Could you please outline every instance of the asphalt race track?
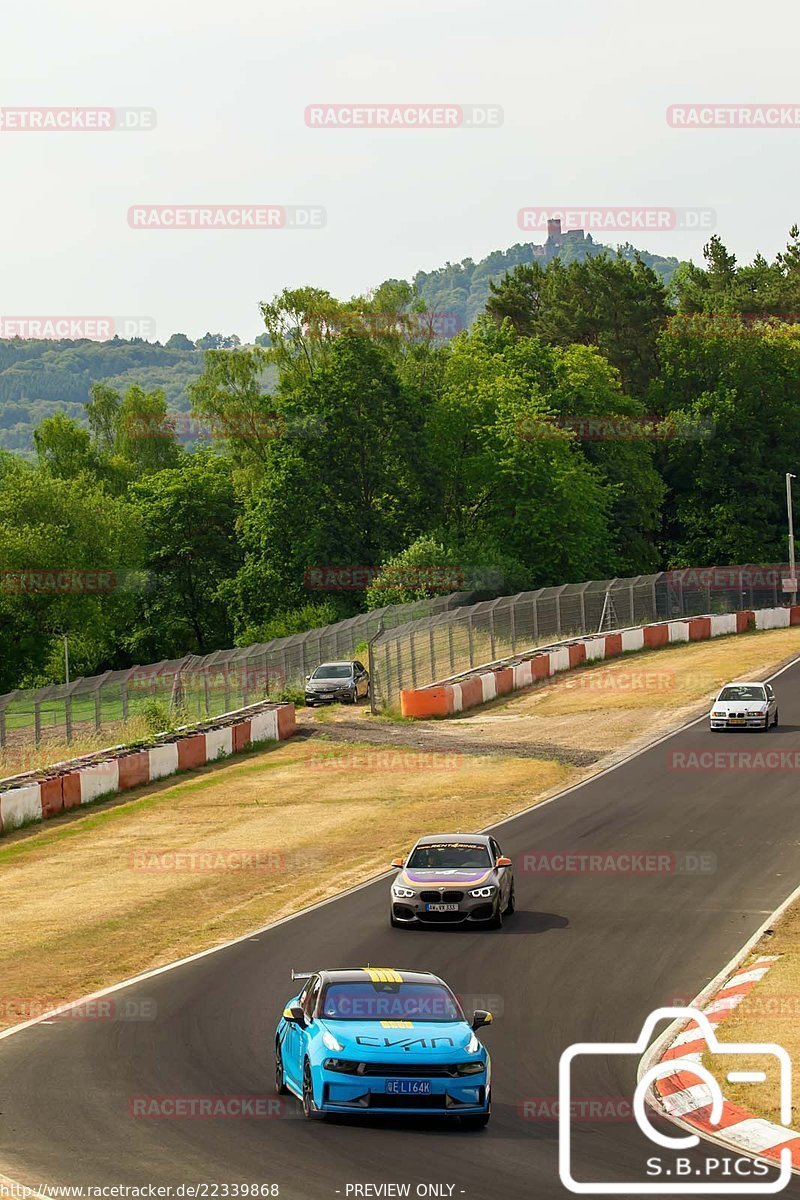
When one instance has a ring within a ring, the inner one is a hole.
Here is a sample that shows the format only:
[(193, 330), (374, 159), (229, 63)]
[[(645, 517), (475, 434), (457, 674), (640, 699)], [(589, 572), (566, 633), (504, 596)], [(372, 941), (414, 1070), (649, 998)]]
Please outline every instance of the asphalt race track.
[[(558, 1175), (558, 1125), (545, 1114), (557, 1095), (557, 1064), (562, 1049), (576, 1041), (633, 1041), (649, 1011), (679, 995), (690, 999), (716, 974), (797, 884), (800, 802), (796, 772), (788, 770), (674, 770), (672, 752), (800, 750), (800, 665), (776, 679), (782, 726), (775, 732), (714, 734), (698, 723), (571, 793), (499, 826), (497, 839), (516, 864), (517, 913), (500, 933), (391, 931), (388, 924), (388, 882), (383, 879), (259, 935), (126, 989), (115, 997), (155, 1001), (157, 1016), (150, 1021), (66, 1020), (37, 1025), (0, 1041), (0, 1171), (31, 1184), (277, 1183), (284, 1198), (334, 1198), (353, 1184), (426, 1183), (453, 1185), (452, 1195), (478, 1199), (566, 1196)], [(131, 1097), (247, 1095), (273, 1093), (273, 1027), (291, 990), (290, 969), (367, 964), (435, 970), (468, 1000), (492, 997), (497, 1020), (483, 1035), (494, 1058), (494, 1116), (487, 1131), (349, 1120), (304, 1123), (291, 1099), (278, 1119), (169, 1120), (132, 1117)], [(686, 852), (715, 856), (715, 870), (696, 873), (535, 875), (522, 870), (518, 855), (543, 850)], [(648, 1144), (631, 1120), (617, 1119), (576, 1125), (574, 1170), (581, 1179), (640, 1180), (647, 1155), (668, 1153)], [(632, 1096), (636, 1062), (597, 1059), (585, 1067), (575, 1094), (595, 1098)], [(690, 1155), (694, 1170), (721, 1150), (705, 1147)], [(538, 1119), (526, 1119), (525, 1101), (535, 1103)], [(800, 1181), (794, 1180), (784, 1195), (800, 1196)]]

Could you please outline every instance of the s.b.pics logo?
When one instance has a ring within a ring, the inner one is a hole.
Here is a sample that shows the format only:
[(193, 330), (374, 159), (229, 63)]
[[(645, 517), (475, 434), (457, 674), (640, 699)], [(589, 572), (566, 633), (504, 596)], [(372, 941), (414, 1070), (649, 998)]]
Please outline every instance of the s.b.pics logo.
[[(785, 1189), (792, 1175), (792, 1154), (787, 1146), (781, 1151), (779, 1168), (735, 1151), (737, 1144), (746, 1152), (750, 1147), (745, 1139), (737, 1141), (725, 1113), (726, 1106), (717, 1075), (733, 1084), (766, 1084), (770, 1078), (776, 1080), (780, 1097), (780, 1120), (785, 1127), (791, 1122), (792, 1064), (786, 1049), (775, 1044), (719, 1042), (707, 1015), (693, 1008), (663, 1007), (648, 1016), (637, 1041), (628, 1043), (577, 1043), (564, 1050), (559, 1063), (559, 1169), (562, 1185), (573, 1193), (591, 1195), (677, 1195), (774, 1194)], [(652, 1041), (657, 1024), (665, 1019), (689, 1027), (655, 1065), (639, 1066), (638, 1081), (631, 1100), (631, 1112), (644, 1138), (641, 1179), (634, 1181), (576, 1179), (574, 1079), (582, 1064), (596, 1068), (600, 1059), (604, 1076), (614, 1071), (614, 1060), (626, 1056), (639, 1063)], [(686, 1153), (701, 1144), (697, 1133), (666, 1133), (654, 1123), (647, 1108), (670, 1117), (684, 1129), (698, 1127), (731, 1147), (727, 1155), (714, 1147), (715, 1157), (688, 1157)], [(703, 1111), (703, 1121), (693, 1123), (690, 1114)], [(709, 1058), (720, 1068), (715, 1075), (706, 1064)], [(723, 1066), (729, 1056), (737, 1060), (733, 1068)], [(653, 1154), (652, 1145), (661, 1148), (658, 1155)]]

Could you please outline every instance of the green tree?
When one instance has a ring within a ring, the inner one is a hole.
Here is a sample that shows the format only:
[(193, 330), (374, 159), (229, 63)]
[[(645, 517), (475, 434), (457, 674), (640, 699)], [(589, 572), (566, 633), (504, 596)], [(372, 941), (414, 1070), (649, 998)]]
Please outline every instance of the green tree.
[(195, 349), (195, 345), (187, 335), (183, 333), (173, 333), (165, 344), (165, 349), (170, 350), (191, 350)]
[(34, 442), (40, 465), (50, 473), (65, 479), (74, 478), (82, 474), (97, 475), (98, 463), (91, 442), (90, 432), (75, 420), (59, 412), (41, 421), (34, 432)]
[(63, 682), (61, 634), (68, 634), (74, 675), (91, 674), (105, 666), (125, 664), (121, 641), (132, 617), (141, 558), (140, 533), (124, 501), (110, 496), (103, 487), (84, 476), (69, 478), (19, 465), (0, 476), (0, 694), (17, 686), (36, 686), (50, 682)]
[(654, 406), (667, 417), (675, 434), (664, 443), (661, 466), (668, 489), (664, 512), (664, 555), (671, 566), (714, 563), (781, 562), (786, 556), (784, 473), (794, 460), (792, 448), (800, 444), (800, 337), (794, 328), (741, 333), (718, 331), (664, 335), (662, 349), (663, 375), (653, 390)]
[(208, 449), (187, 456), (177, 466), (150, 474), (131, 486), (130, 502), (144, 541), (144, 566), (148, 574), (148, 587), (141, 596), (137, 616), (126, 640), (130, 653), (139, 661), (180, 656), (189, 652), (204, 653), (233, 644), (233, 629), (223, 591), (242, 563), (235, 527), (240, 513), (228, 463)]
[(371, 566), (399, 550), (421, 530), (430, 480), (423, 432), (424, 406), (416, 392), (403, 385), (386, 349), (365, 337), (350, 332), (336, 339), (324, 363), (309, 377), (290, 387), (280, 387), (278, 412), (283, 432), (270, 443), (264, 475), (248, 500), (241, 531), (248, 556), (239, 579), (239, 623), (265, 620), (273, 611), (306, 602), (305, 569), (333, 564)]
[(670, 309), (664, 285), (658, 275), (638, 257), (632, 263), (621, 257), (599, 256), (565, 265), (557, 258), (543, 267), (538, 263), (518, 267), (497, 284), (492, 283), (486, 312), (498, 323), (508, 318), (518, 334), (537, 337), (551, 345), (564, 347), (575, 343), (595, 347), (619, 371), (624, 391), (642, 397), (658, 371), (657, 343)]

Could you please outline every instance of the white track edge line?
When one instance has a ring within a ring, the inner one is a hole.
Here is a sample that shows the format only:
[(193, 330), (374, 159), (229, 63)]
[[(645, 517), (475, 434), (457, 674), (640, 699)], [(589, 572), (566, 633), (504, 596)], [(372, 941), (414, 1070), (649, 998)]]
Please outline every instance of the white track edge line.
[[(800, 898), (800, 884), (791, 893), (762, 924), (724, 968), (708, 983), (691, 1003), (689, 1007), (697, 1008), (708, 1001), (721, 986), (729, 974), (737, 969), (772, 925), (780, 919), (792, 904)], [(637, 1070), (637, 1080), (641, 1079), (646, 1070), (665, 1052), (685, 1022), (680, 1018), (670, 1024), (667, 1028), (651, 1045), (642, 1057)], [(651, 1107), (667, 1120), (704, 1139), (731, 1151), (732, 1147), (723, 1136), (702, 1131), (681, 1118), (668, 1114), (649, 1094), (647, 1100)], [(739, 1152), (776, 1168), (776, 1160), (763, 1158), (759, 1153), (734, 1147)], [(792, 1167), (793, 1173), (800, 1174), (800, 1167)]]
[[(20, 1024), (0, 1032), (0, 1041), (72, 1009), (169, 972), (173, 970), (252, 939), (355, 893), (391, 875), (392, 871), (383, 871), (341, 892), (265, 925), (214, 946), (152, 969), (65, 1004)], [(685, 730), (706, 719), (707, 713), (688, 721), (598, 772), (532, 806), (487, 827), (484, 832), (496, 829), (527, 816), (579, 790), (632, 761)], [(800, 662), (799, 654), (766, 679), (771, 680)]]

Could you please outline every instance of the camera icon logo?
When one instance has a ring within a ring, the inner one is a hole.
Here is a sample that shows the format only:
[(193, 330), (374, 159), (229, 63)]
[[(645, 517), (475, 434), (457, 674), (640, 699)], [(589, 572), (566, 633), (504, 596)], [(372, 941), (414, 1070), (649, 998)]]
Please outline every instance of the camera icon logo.
[[(637, 1041), (628, 1043), (575, 1043), (562, 1053), (559, 1064), (559, 1172), (562, 1184), (571, 1193), (589, 1195), (731, 1195), (776, 1194), (786, 1187), (792, 1175), (791, 1152), (786, 1148), (781, 1152), (779, 1176), (761, 1183), (745, 1180), (700, 1182), (695, 1176), (691, 1182), (679, 1183), (676, 1178), (687, 1172), (667, 1170), (657, 1183), (646, 1180), (634, 1182), (580, 1181), (574, 1178), (572, 1167), (572, 1080), (574, 1059), (585, 1056), (612, 1057), (630, 1056), (640, 1060), (652, 1043), (656, 1026), (665, 1019), (683, 1025), (693, 1022), (697, 1027), (695, 1040), (704, 1040), (709, 1053), (724, 1056), (765, 1056), (777, 1060), (780, 1095), (780, 1121), (787, 1126), (791, 1123), (792, 1095), (792, 1064), (786, 1049), (774, 1043), (720, 1043), (707, 1016), (692, 1007), (664, 1007), (656, 1010), (647, 1017)], [(647, 1112), (648, 1094), (658, 1079), (683, 1072), (694, 1076), (710, 1111), (709, 1121), (713, 1127), (719, 1125), (723, 1114), (724, 1098), (718, 1080), (696, 1057), (665, 1059), (640, 1072), (632, 1103), (632, 1111), (638, 1127), (649, 1141), (668, 1151), (684, 1151), (698, 1146), (701, 1140), (697, 1135), (673, 1136), (663, 1133), (653, 1125)], [(726, 1077), (729, 1083), (765, 1083), (768, 1075), (762, 1071), (730, 1071)]]

